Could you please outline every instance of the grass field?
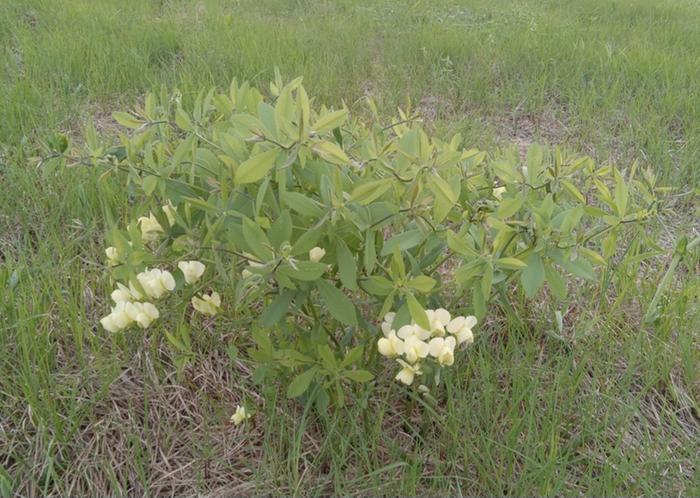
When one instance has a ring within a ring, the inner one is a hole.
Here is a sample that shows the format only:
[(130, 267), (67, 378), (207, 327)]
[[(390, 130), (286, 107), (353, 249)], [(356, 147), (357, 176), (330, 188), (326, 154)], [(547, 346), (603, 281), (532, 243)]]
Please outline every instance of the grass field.
[[(302, 75), (309, 92), (327, 104), (344, 102), (361, 116), (363, 96), (372, 96), (387, 115), (410, 104), (439, 135), (460, 132), (477, 148), (553, 142), (626, 168), (635, 160), (654, 167), (669, 191), (666, 210), (655, 228), (661, 245), (671, 251), (678, 236), (699, 236), (700, 141), (700, 5), (690, 0), (361, 1), (9, 0), (0, 3), (0, 495), (173, 494), (263, 494), (514, 495), (553, 494), (624, 495), (700, 495), (700, 267), (697, 254), (686, 257), (662, 303), (662, 317), (650, 326), (641, 320), (672, 255), (652, 258), (614, 298), (595, 295), (585, 286), (571, 292), (562, 337), (552, 338), (553, 320), (541, 302), (517, 302), (521, 322), (495, 315), (484, 324), (467, 359), (451, 371), (444, 403), (422, 424), (405, 410), (406, 399), (390, 379), (357, 393), (348, 410), (322, 419), (272, 386), (258, 387), (250, 381), (251, 364), (243, 357), (230, 361), (222, 338), (237, 334), (222, 325), (194, 339), (199, 357), (179, 378), (158, 330), (120, 342), (97, 326), (108, 305), (101, 202), (125, 213), (128, 200), (117, 179), (108, 189), (97, 189), (98, 171), (35, 166), (52, 131), (61, 130), (77, 142), (89, 118), (107, 137), (117, 132), (110, 112), (132, 108), (149, 89), (177, 86), (188, 100), (204, 85), (226, 87), (234, 76), (266, 88), (276, 65), (286, 78)], [(259, 408), (253, 423), (239, 430), (226, 422), (240, 400)]]

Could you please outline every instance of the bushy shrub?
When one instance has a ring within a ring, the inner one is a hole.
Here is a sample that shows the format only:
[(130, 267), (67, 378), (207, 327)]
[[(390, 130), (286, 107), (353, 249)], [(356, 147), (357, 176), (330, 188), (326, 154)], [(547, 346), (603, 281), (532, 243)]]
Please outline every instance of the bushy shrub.
[[(505, 306), (522, 292), (529, 299), (546, 293), (547, 299), (564, 299), (572, 279), (598, 282), (598, 268), (606, 267), (616, 253), (622, 233), (635, 238), (656, 207), (654, 175), (649, 171), (621, 171), (612, 166), (597, 167), (589, 157), (572, 157), (560, 150), (531, 145), (523, 162), (515, 153), (488, 153), (463, 146), (460, 135), (444, 140), (427, 135), (420, 122), (400, 112), (394, 121), (382, 121), (370, 100), (367, 120), (352, 119), (347, 109), (316, 108), (298, 78), (284, 87), (278, 77), (267, 100), (257, 89), (234, 81), (228, 93), (203, 92), (189, 108), (182, 105), (178, 94), (148, 95), (142, 109), (114, 115), (118, 122), (132, 131), (116, 146), (102, 145), (92, 128), (86, 137), (92, 161), (126, 174), (127, 183), (144, 207), (137, 220), (114, 228), (108, 233), (110, 269), (119, 286), (113, 295), (115, 308), (102, 323), (113, 332), (135, 324), (146, 328), (155, 320), (188, 321), (188, 302), (201, 314), (232, 316), (241, 335), (249, 333), (254, 345), (247, 353), (258, 364), (255, 380), (284, 379), (290, 398), (313, 392), (315, 398), (342, 404), (346, 383), (369, 381), (376, 352), (399, 360), (397, 379), (407, 384), (426, 384), (452, 363), (458, 343), (471, 344), (472, 327), (487, 314), (490, 305)], [(167, 332), (166, 337), (184, 359), (190, 354), (188, 332)]]

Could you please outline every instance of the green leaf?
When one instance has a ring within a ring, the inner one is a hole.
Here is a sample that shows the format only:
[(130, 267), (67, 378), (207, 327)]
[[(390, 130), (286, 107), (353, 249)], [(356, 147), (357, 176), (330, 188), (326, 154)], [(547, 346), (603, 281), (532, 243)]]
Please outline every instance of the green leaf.
[(534, 297), (544, 282), (545, 278), (545, 274), (544, 265), (540, 256), (538, 253), (532, 253), (528, 258), (526, 262), (527, 266), (522, 272), (521, 277), (521, 281), (527, 297), (530, 298)]
[(409, 308), (410, 314), (415, 323), (424, 329), (429, 330), (430, 328), (430, 324), (426, 313), (424, 309), (412, 294), (406, 294), (406, 300)]
[(455, 234), (453, 231), (449, 230), (446, 236), (448, 247), (453, 251), (459, 254), (467, 256), (478, 257), (479, 255), (477, 251), (467, 242), (467, 236)]
[(593, 281), (597, 276), (595, 271), (591, 264), (585, 259), (581, 257), (577, 257), (577, 259), (573, 261), (565, 260), (560, 263), (566, 270), (575, 275), (581, 278)]
[(313, 281), (318, 279), (327, 271), (327, 264), (318, 262), (308, 261), (296, 261), (295, 263), (296, 269), (290, 264), (285, 264), (278, 268), (277, 273), (302, 281)]
[(274, 148), (253, 156), (238, 166), (235, 172), (234, 181), (237, 184), (245, 184), (257, 182), (267, 174), (274, 165), (279, 153), (279, 148)]
[(418, 245), (423, 241), (424, 235), (422, 231), (418, 229), (414, 229), (396, 235), (386, 242), (381, 252), (382, 257), (390, 254), (397, 248), (401, 251), (405, 251)]
[(324, 133), (340, 126), (345, 122), (348, 113), (347, 109), (341, 109), (341, 110), (330, 112), (321, 117), (312, 125), (311, 129), (316, 133)]
[(304, 216), (314, 217), (318, 218), (322, 216), (324, 212), (322, 208), (318, 204), (308, 197), (303, 194), (295, 192), (286, 192), (282, 197), (284, 203), (287, 205), (293, 210)]
[(501, 267), (508, 269), (517, 270), (522, 269), (527, 267), (526, 263), (516, 258), (512, 257), (501, 258), (496, 260), (496, 264)]
[(369, 371), (365, 370), (347, 370), (342, 374), (347, 378), (356, 382), (367, 382), (371, 381), (374, 377)]
[(144, 123), (132, 115), (128, 113), (124, 112), (114, 112), (112, 115), (115, 120), (121, 125), (125, 127), (133, 129), (138, 128)]
[(194, 130), (194, 126), (189, 116), (182, 108), (177, 108), (175, 115), (175, 119), (177, 126), (181, 128), (182, 130), (190, 132), (190, 131)]
[(269, 261), (272, 257), (272, 250), (269, 248), (270, 244), (263, 230), (254, 222), (248, 218), (244, 218), (242, 226), (242, 230), (244, 238), (254, 254), (264, 261)]
[(511, 198), (505, 198), (500, 201), (499, 206), (495, 213), (495, 216), (501, 219), (506, 219), (518, 212), (522, 206), (525, 200), (523, 196), (518, 196)]
[(423, 293), (428, 293), (436, 285), (436, 280), (425, 275), (420, 275), (408, 281), (407, 284), (410, 287), (419, 291)]
[(348, 164), (350, 160), (343, 150), (337, 145), (331, 142), (322, 141), (315, 144), (312, 148), (321, 158), (333, 164), (340, 165)]
[(378, 198), (391, 188), (393, 181), (387, 178), (368, 182), (357, 185), (353, 190), (349, 200), (351, 202), (357, 202), (362, 205), (366, 205), (372, 202)]
[(142, 179), (142, 187), (146, 195), (150, 196), (158, 185), (159, 177), (154, 175), (148, 175)]
[(307, 253), (318, 244), (318, 242), (323, 234), (324, 227), (320, 227), (313, 229), (309, 229), (302, 233), (293, 245), (292, 252), (293, 255), (298, 255)]
[(316, 282), (316, 286), (331, 315), (341, 322), (347, 325), (356, 325), (357, 323), (355, 307), (351, 300), (337, 288), (325, 280), (320, 280)]
[(342, 239), (338, 239), (336, 247), (340, 280), (345, 287), (351, 290), (357, 290), (357, 264), (352, 253), (345, 243)]
[(394, 284), (389, 280), (384, 277), (375, 275), (370, 277), (363, 281), (363, 287), (370, 293), (374, 295), (383, 296), (389, 295), (394, 288)]
[(449, 184), (443, 179), (439, 175), (434, 175), (429, 178), (429, 184), (434, 193), (439, 194), (446, 198), (452, 204), (456, 203), (458, 199), (457, 195)]
[(341, 363), (341, 367), (344, 368), (348, 366), (356, 363), (362, 359), (363, 350), (363, 346), (356, 346), (347, 352)]
[(281, 294), (277, 295), (273, 301), (265, 308), (260, 318), (262, 326), (269, 328), (276, 324), (286, 316), (293, 299), (293, 292), (282, 292)]
[(531, 186), (537, 186), (540, 174), (543, 169), (543, 164), (544, 154), (541, 146), (537, 144), (531, 144), (528, 149), (526, 156), (528, 171), (528, 181)]
[(303, 394), (308, 389), (311, 382), (316, 374), (317, 368), (313, 367), (296, 376), (292, 381), (288, 387), (287, 392), (287, 398), (295, 398)]
[(562, 300), (566, 298), (567, 292), (566, 283), (562, 276), (558, 272), (552, 265), (546, 265), (545, 270), (546, 280), (551, 291), (554, 296), (558, 299)]

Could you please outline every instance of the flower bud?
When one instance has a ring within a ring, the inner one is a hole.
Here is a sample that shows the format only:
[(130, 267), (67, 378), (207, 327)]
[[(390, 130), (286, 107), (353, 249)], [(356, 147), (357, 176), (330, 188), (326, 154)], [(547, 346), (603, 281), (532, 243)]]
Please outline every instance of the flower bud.
[(310, 261), (317, 262), (318, 262), (323, 258), (326, 253), (326, 251), (322, 248), (317, 246), (317, 247), (312, 248), (309, 252), (309, 257)]

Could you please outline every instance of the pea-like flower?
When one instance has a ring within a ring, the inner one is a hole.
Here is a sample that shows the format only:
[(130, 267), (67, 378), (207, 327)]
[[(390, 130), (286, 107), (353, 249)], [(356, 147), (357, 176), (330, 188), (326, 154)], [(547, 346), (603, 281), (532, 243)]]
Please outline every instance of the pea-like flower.
[(201, 313), (212, 316), (216, 315), (219, 309), (221, 304), (221, 300), (220, 295), (216, 292), (212, 292), (210, 295), (204, 294), (200, 297), (202, 298), (196, 296), (192, 298), (192, 304), (195, 309)]
[(431, 335), (430, 331), (425, 330), (416, 324), (409, 324), (401, 327), (397, 332), (398, 337), (405, 340), (412, 336), (416, 337), (422, 341), (427, 340)]
[(168, 222), (171, 227), (175, 224), (176, 221), (175, 216), (176, 209), (170, 201), (168, 201), (168, 203), (162, 206), (162, 210), (163, 210), (167, 218)]
[(142, 303), (134, 303), (134, 304), (138, 311), (136, 315), (134, 320), (141, 328), (145, 328), (149, 327), (152, 322), (159, 318), (159, 312), (157, 308), (153, 304), (148, 302)]
[(400, 359), (396, 360), (402, 367), (394, 379), (401, 382), (406, 385), (410, 385), (414, 382), (415, 375), (421, 375), (422, 372), (418, 363), (412, 365)]
[(446, 338), (440, 337), (436, 337), (431, 340), (429, 344), (429, 355), (437, 359), (437, 360), (440, 365), (447, 366), (451, 366), (454, 362), (454, 351), (456, 344), (456, 339), (451, 336)]
[(130, 289), (120, 283), (117, 283), (117, 288), (111, 293), (111, 297), (114, 302), (117, 303), (124, 301), (129, 302), (135, 300), (135, 298)]
[(231, 417), (230, 420), (233, 424), (237, 426), (244, 422), (247, 418), (248, 419), (252, 416), (246, 412), (245, 407), (238, 405), (235, 412)]
[(105, 329), (111, 332), (116, 332), (129, 326), (135, 319), (138, 313), (138, 308), (133, 303), (126, 301), (120, 301), (113, 307), (111, 313), (99, 321)]
[(119, 262), (119, 258), (117, 249), (113, 246), (111, 246), (105, 249), (105, 253), (107, 257), (109, 266), (115, 266), (120, 263)]
[(441, 337), (445, 335), (445, 329), (446, 325), (450, 322), (450, 313), (441, 308), (437, 310), (426, 310), (426, 314), (428, 318), (430, 324), (430, 328), (429, 333), (433, 336)]
[(316, 246), (309, 251), (309, 257), (310, 261), (317, 262), (318, 262), (325, 256), (326, 252), (323, 248)]
[(204, 264), (198, 261), (182, 261), (178, 263), (178, 267), (182, 272), (185, 278), (185, 281), (189, 284), (194, 284), (203, 274), (206, 268)]
[(492, 194), (496, 199), (501, 200), (503, 195), (506, 191), (506, 187), (505, 186), (501, 186), (496, 188), (492, 190)]
[(458, 344), (468, 343), (469, 344), (473, 343), (474, 339), (472, 329), (477, 323), (476, 317), (472, 316), (460, 316), (454, 318), (447, 327), (448, 332), (455, 335)]
[(426, 357), (429, 353), (429, 347), (427, 343), (419, 339), (415, 334), (407, 338), (404, 342), (404, 355), (407, 361), (412, 364), (417, 362), (418, 360)]
[(396, 336), (396, 332), (392, 330), (387, 337), (380, 338), (377, 343), (377, 347), (380, 354), (388, 357), (392, 357), (400, 355), (404, 353), (404, 344), (402, 340)]
[(166, 292), (171, 291), (175, 288), (175, 281), (171, 273), (167, 271), (163, 271), (159, 269), (147, 270), (138, 274), (137, 279), (149, 297), (157, 299), (163, 296)]
[(393, 329), (393, 322), (396, 314), (393, 312), (388, 312), (384, 317), (383, 321), (381, 325), (381, 329), (384, 335), (388, 336)]
[(165, 232), (162, 227), (152, 213), (147, 217), (142, 217), (138, 218), (138, 223), (140, 224), (142, 236), (142, 239), (147, 242), (151, 242), (157, 240), (161, 233)]

